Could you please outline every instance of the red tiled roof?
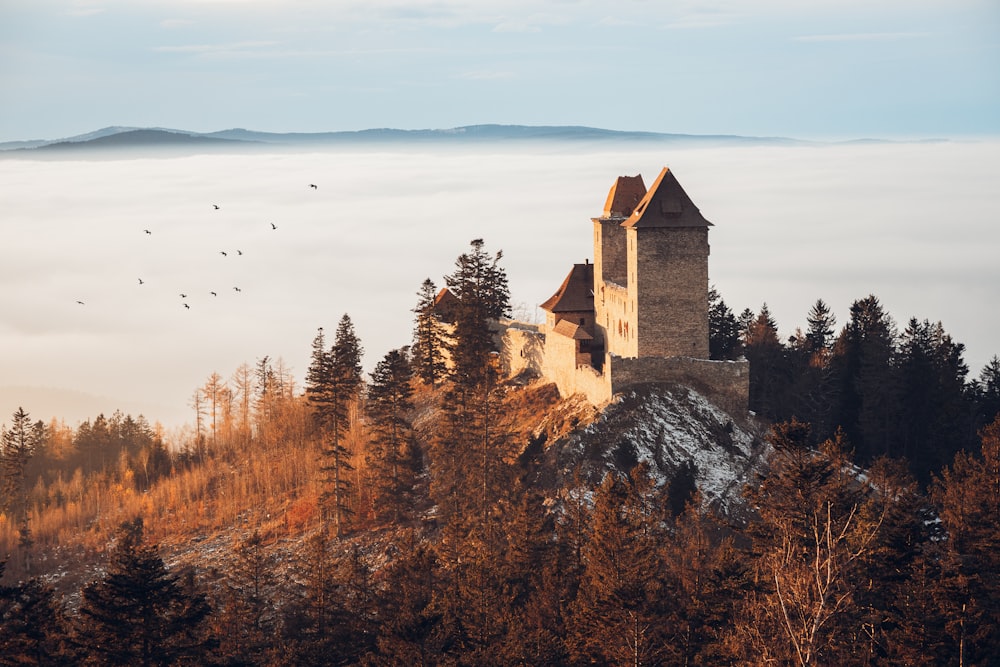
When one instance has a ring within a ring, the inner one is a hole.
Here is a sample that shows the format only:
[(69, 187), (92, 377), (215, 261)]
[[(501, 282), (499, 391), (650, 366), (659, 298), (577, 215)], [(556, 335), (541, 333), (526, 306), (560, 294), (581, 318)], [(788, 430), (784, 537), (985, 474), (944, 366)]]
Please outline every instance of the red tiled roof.
[(456, 309), (460, 304), (459, 298), (447, 288), (442, 288), (434, 299), (433, 312), (443, 320), (450, 321), (454, 319)]
[(670, 170), (665, 167), (626, 221), (622, 223), (623, 227), (635, 228), (652, 227), (706, 227), (713, 224), (704, 218), (688, 196)]
[(619, 176), (609, 192), (604, 208), (603, 217), (628, 217), (646, 193), (646, 189), (640, 174), (633, 177), (625, 176)]
[(580, 312), (593, 311), (593, 290), (594, 280), (593, 265), (588, 262), (584, 264), (575, 264), (556, 293), (541, 305), (542, 309), (552, 313), (563, 312)]

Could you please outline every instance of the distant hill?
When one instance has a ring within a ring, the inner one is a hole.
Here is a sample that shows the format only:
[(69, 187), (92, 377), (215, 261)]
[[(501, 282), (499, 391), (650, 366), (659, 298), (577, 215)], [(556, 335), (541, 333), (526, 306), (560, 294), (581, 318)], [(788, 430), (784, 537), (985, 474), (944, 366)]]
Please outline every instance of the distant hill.
[(77, 150), (87, 148), (95, 148), (178, 145), (233, 144), (233, 140), (223, 138), (204, 136), (169, 130), (153, 129), (125, 129), (120, 132), (105, 134), (82, 140), (67, 140), (46, 144), (38, 147), (34, 150)]
[(521, 141), (592, 142), (614, 141), (655, 142), (700, 145), (765, 145), (806, 143), (794, 139), (779, 137), (749, 137), (733, 135), (696, 135), (633, 131), (620, 131), (580, 126), (534, 126), (488, 124), (442, 129), (407, 130), (388, 128), (378, 128), (362, 130), (307, 133), (282, 133), (262, 132), (239, 128), (203, 133), (165, 128), (141, 128), (121, 126), (111, 126), (76, 136), (51, 140), (26, 140), (0, 143), (0, 152), (15, 152), (20, 156), (37, 151), (53, 151), (93, 149), (117, 149), (143, 147), (233, 147), (255, 145), (287, 146), (402, 143), (439, 143), (456, 144)]

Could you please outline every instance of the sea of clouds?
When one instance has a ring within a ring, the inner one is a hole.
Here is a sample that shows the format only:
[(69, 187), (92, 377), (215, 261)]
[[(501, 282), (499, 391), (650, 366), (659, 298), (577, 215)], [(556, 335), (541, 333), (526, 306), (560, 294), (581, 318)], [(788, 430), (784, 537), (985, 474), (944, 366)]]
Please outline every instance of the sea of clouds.
[(490, 253), (502, 249), (517, 316), (541, 319), (538, 305), (555, 291), (573, 263), (592, 258), (592, 218), (599, 215), (616, 176), (641, 174), (647, 185), (668, 165), (713, 227), (711, 231), (710, 279), (735, 313), (767, 304), (785, 338), (802, 326), (811, 305), (822, 297), (844, 325), (851, 302), (874, 293), (902, 329), (910, 317), (940, 321), (955, 340), (964, 344), (972, 378), (1000, 348), (1000, 224), (1000, 142), (970, 141), (694, 148), (627, 144), (344, 148), (119, 158), (0, 159), (0, 210), (3, 215), (0, 280), (0, 423), (20, 405), (41, 420), (59, 416), (69, 424), (118, 409), (172, 426), (194, 421), (189, 399), (213, 371), (227, 378), (240, 364), (279, 358), (301, 385), (318, 326), (332, 333), (344, 312), (353, 319), (370, 370), (388, 350), (410, 343), (416, 293), (425, 277), (440, 285), (473, 238), (483, 238)]

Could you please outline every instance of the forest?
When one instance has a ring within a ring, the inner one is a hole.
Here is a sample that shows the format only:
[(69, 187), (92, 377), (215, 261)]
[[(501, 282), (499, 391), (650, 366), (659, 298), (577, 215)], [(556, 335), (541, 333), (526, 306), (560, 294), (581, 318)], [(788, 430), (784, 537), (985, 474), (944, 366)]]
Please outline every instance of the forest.
[[(185, 442), (173, 443), (143, 416), (101, 415), (76, 426), (35, 421), (19, 407), (0, 430), (0, 664), (161, 665), (992, 665), (1000, 653), (1000, 361), (995, 356), (974, 380), (962, 359), (964, 348), (937, 324), (911, 319), (901, 332), (874, 295), (857, 300), (840, 330), (822, 299), (807, 314), (806, 327), (783, 342), (767, 307), (735, 315), (714, 289), (709, 302), (712, 358), (751, 360), (749, 425), (757, 429), (768, 453), (766, 471), (743, 481), (743, 513), (714, 512), (680, 477), (660, 484), (644, 460), (624, 460), (601, 479), (555, 482), (545, 448), (588, 417), (564, 410), (552, 389), (501, 376), (490, 322), (509, 314), (510, 298), (501, 256), (476, 239), (443, 281), (458, 299), (446, 316), (433, 307), (438, 287), (428, 278), (416, 293), (412, 344), (385, 354), (365, 377), (362, 344), (347, 313), (331, 333), (318, 329), (301, 387), (280, 360), (263, 357), (225, 377), (213, 372), (192, 397), (195, 426)], [(559, 425), (540, 433), (539, 423), (561, 414)]]

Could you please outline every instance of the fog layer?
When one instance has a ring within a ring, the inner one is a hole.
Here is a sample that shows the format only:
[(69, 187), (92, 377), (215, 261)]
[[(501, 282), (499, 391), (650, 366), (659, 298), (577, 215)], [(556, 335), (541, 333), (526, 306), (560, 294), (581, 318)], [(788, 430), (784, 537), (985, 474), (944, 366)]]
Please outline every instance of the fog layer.
[(599, 215), (615, 177), (641, 173), (648, 185), (668, 165), (713, 227), (711, 231), (710, 280), (735, 312), (767, 303), (785, 338), (804, 325), (809, 306), (822, 297), (844, 325), (852, 301), (874, 293), (902, 327), (910, 317), (940, 321), (956, 341), (964, 343), (972, 377), (1000, 348), (1000, 260), (1000, 190), (993, 181), (1000, 170), (1000, 143), (941, 143), (645, 149), (629, 145), (569, 149), (559, 146), (355, 150), (90, 160), (0, 160), (0, 208), (3, 218), (0, 285), (0, 422), (21, 405), (37, 419), (61, 417), (69, 423), (118, 409), (171, 425), (194, 420), (189, 398), (213, 371), (227, 378), (240, 364), (280, 358), (300, 383), (306, 372), (311, 341), (320, 325), (331, 332), (343, 313), (351, 314), (370, 369), (388, 350), (410, 343), (415, 295), (425, 277), (440, 285), (473, 238), (484, 238), (489, 251), (502, 249), (516, 311), (521, 318), (540, 318), (539, 304), (553, 293), (573, 263), (593, 258), (591, 218)]

